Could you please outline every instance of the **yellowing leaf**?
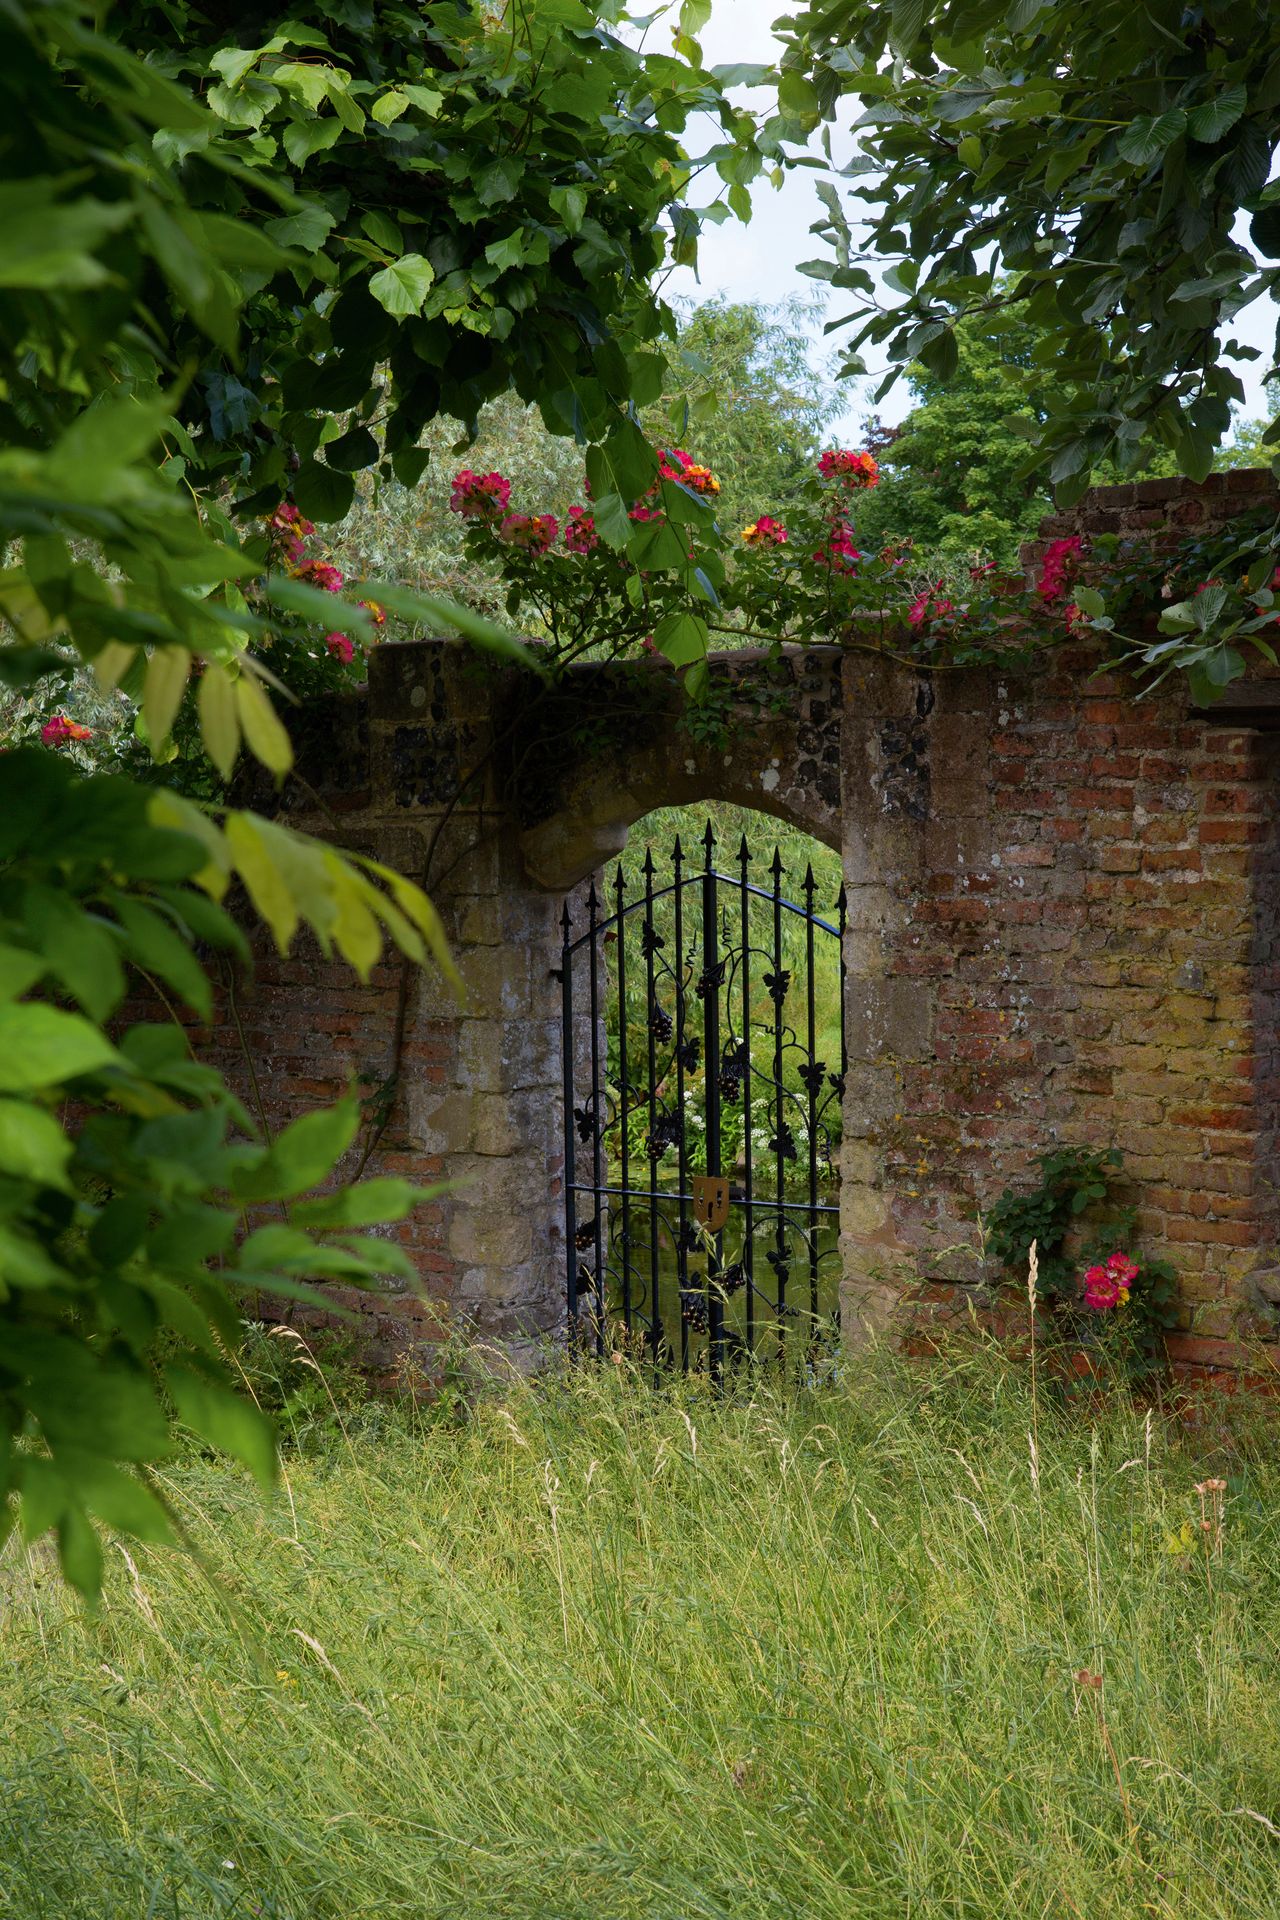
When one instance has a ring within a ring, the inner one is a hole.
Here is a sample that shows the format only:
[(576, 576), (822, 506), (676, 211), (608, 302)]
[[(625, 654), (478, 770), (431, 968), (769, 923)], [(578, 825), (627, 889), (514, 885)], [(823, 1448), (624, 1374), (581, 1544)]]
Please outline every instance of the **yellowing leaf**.
[(368, 861), (365, 866), (387, 884), (398, 907), (422, 935), (433, 958), (460, 996), (463, 990), (463, 983), (452, 958), (439, 914), (426, 894), (409, 879), (380, 863)]
[(166, 791), (153, 796), (148, 803), (148, 815), (154, 825), (174, 827), (199, 841), (210, 856), (208, 865), (192, 875), (193, 881), (215, 900), (221, 900), (228, 888), (233, 861), (225, 835), (203, 811), (184, 796)]
[(207, 753), (224, 780), (229, 778), (239, 752), (241, 735), (235, 685), (221, 665), (212, 661), (207, 663), (200, 685), (198, 700), (201, 735)]
[(291, 891), (269, 854), (258, 829), (259, 824), (250, 814), (230, 812), (225, 821), (225, 832), (237, 870), (244, 882), (254, 906), (270, 928), (281, 952), (286, 954), (299, 922), (299, 916)]
[(383, 940), (377, 922), (361, 892), (369, 885), (339, 858), (326, 861), (338, 910), (333, 925), (333, 938), (339, 950), (363, 980), (367, 980), (373, 966), (381, 955)]
[(256, 758), (272, 772), (283, 775), (293, 764), (293, 753), (289, 737), (263, 688), (250, 674), (244, 673), (233, 685), (239, 717), (248, 746)]
[(160, 748), (169, 737), (186, 687), (192, 657), (186, 650), (176, 647), (162, 647), (155, 650), (148, 662), (144, 684), (143, 715), (152, 748)]
[(94, 657), (91, 664), (100, 690), (104, 695), (113, 691), (118, 685), (135, 657), (137, 649), (120, 642), (108, 641)]
[(381, 125), (388, 125), (405, 112), (410, 103), (408, 96), (397, 89), (392, 89), (378, 99), (371, 110), (373, 119)]
[(250, 813), (250, 819), (266, 851), (288, 887), (299, 915), (313, 928), (326, 952), (338, 909), (328, 865), (328, 850), (318, 841)]

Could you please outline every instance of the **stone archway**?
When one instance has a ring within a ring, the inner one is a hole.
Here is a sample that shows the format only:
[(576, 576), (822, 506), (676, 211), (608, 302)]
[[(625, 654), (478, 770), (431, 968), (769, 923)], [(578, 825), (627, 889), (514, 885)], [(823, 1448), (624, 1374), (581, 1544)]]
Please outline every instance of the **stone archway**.
[(517, 736), (517, 753), (509, 774), (524, 866), (536, 885), (564, 893), (623, 849), (629, 826), (658, 807), (724, 800), (781, 818), (837, 850), (841, 844), (841, 649), (784, 647), (775, 657), (752, 648), (713, 658), (707, 709), (691, 709), (669, 672), (586, 667), (569, 676), (564, 688), (542, 705), (536, 728)]

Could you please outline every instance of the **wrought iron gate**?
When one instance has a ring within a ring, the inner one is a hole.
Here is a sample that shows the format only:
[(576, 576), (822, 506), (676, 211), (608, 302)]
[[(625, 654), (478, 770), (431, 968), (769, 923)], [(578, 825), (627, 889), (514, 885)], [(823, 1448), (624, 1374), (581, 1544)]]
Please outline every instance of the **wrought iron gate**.
[(844, 888), (829, 921), (816, 912), (812, 866), (800, 881), (801, 905), (783, 895), (785, 868), (775, 846), (767, 886), (754, 883), (745, 835), (732, 874), (717, 869), (714, 830), (708, 821), (701, 862), (688, 862), (677, 838), (667, 878), (647, 849), (640, 882), (631, 890), (621, 863), (603, 901), (592, 884), (576, 924), (565, 902), (561, 961), (566, 1275), (570, 1334), (601, 1353), (619, 1322), (647, 1344), (655, 1361), (709, 1366), (714, 1374), (741, 1352), (780, 1352), (799, 1336), (807, 1349), (837, 1324), (836, 1153), (847, 1064), (844, 1035)]

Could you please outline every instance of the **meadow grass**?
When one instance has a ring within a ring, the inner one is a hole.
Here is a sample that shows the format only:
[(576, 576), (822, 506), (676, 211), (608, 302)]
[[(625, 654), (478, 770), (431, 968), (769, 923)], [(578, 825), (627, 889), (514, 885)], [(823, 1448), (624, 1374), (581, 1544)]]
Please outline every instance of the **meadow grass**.
[[(520, 1920), (883, 1920), (1274, 1916), (1280, 1909), (1280, 1470), (1266, 1427), (1227, 1449), (1109, 1393), (1101, 1406), (1031, 1405), (1024, 1376), (998, 1357), (980, 1355), (923, 1371), (881, 1356), (822, 1386), (741, 1385), (716, 1400), (701, 1381), (652, 1388), (626, 1364), (590, 1367), (439, 1412), (380, 1406), (294, 1436), (279, 1493), (265, 1500), (232, 1468), (192, 1457), (163, 1476), (200, 1556), (112, 1547), (110, 1584), (96, 1621), (66, 1595), (43, 1552), (0, 1559), (0, 1916), (68, 1920), (264, 1915), (283, 1920), (520, 1916)], [(1224, 1478), (1222, 1526), (1194, 1487)]]

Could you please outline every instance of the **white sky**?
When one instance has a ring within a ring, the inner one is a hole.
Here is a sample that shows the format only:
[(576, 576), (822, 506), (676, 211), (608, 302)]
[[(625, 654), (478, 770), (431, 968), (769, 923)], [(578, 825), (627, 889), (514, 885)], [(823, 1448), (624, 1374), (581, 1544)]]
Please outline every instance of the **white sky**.
[[(666, 293), (697, 299), (720, 295), (729, 300), (774, 303), (796, 296), (823, 301), (828, 319), (852, 309), (856, 300), (796, 271), (801, 260), (829, 257), (827, 246), (808, 231), (813, 222), (825, 216), (814, 185), (823, 175), (808, 169), (788, 172), (781, 190), (759, 182), (753, 192), (753, 219), (746, 225), (735, 221), (703, 230), (698, 280), (688, 269), (677, 270), (666, 284)], [(700, 38), (707, 65), (773, 61), (778, 46), (770, 25), (782, 10), (784, 0), (716, 0), (710, 21)], [(1266, 412), (1261, 378), (1270, 365), (1278, 313), (1272, 301), (1259, 298), (1231, 326), (1233, 336), (1262, 350), (1259, 361), (1231, 363), (1246, 387), (1246, 415)], [(841, 382), (847, 401), (844, 418), (836, 430), (854, 432), (871, 409), (878, 376)], [(905, 380), (900, 380), (875, 410), (890, 425), (900, 420), (912, 404)], [(815, 358), (821, 363), (857, 330), (852, 328), (823, 337), (821, 316), (814, 326)], [(832, 134), (837, 154), (853, 152), (853, 141), (838, 134), (855, 117), (851, 99), (841, 108)], [(660, 37), (669, 29), (668, 18), (655, 22), (652, 33)], [(763, 91), (742, 96), (757, 108), (764, 102)], [(867, 363), (883, 372), (885, 363), (871, 351)], [(850, 183), (835, 180), (841, 191)]]

